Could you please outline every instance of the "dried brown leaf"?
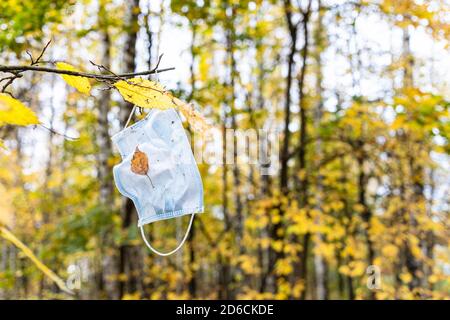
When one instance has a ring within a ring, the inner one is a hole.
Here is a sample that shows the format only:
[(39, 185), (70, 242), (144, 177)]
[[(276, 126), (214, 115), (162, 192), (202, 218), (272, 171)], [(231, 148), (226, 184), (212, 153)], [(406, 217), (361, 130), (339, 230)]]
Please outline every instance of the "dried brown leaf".
[(136, 174), (141, 175), (147, 175), (147, 174), (149, 167), (148, 158), (145, 152), (140, 151), (138, 147), (136, 147), (133, 157), (131, 161), (131, 171)]

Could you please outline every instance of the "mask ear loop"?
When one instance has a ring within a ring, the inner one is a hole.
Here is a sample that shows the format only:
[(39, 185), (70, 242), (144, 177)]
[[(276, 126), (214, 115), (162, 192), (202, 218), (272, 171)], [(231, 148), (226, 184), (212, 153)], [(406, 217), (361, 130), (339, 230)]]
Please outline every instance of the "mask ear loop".
[(134, 105), (125, 124), (124, 127), (124, 129), (128, 126), (137, 107), (138, 106)]
[[(169, 252), (165, 253), (159, 251), (151, 246), (151, 245), (147, 239), (145, 234), (144, 227), (142, 226), (140, 227), (141, 235), (142, 238), (147, 247), (154, 253), (161, 256), (169, 256), (178, 251), (184, 244), (190, 232), (190, 230), (192, 226), (195, 214), (194, 212), (191, 216), (190, 221), (183, 238), (176, 248)], [(124, 128), (128, 126), (137, 107), (138, 106), (134, 105), (126, 122)], [(155, 73), (157, 77), (157, 69)]]
[(142, 226), (140, 227), (141, 233), (141, 235), (145, 243), (150, 250), (156, 254), (162, 256), (169, 256), (178, 251), (184, 244), (187, 239), (194, 220), (195, 213), (194, 212), (191, 216), (189, 224), (187, 228), (184, 236), (182, 240), (178, 245), (176, 248), (169, 252), (165, 253), (159, 251), (151, 246), (145, 235), (144, 227)]

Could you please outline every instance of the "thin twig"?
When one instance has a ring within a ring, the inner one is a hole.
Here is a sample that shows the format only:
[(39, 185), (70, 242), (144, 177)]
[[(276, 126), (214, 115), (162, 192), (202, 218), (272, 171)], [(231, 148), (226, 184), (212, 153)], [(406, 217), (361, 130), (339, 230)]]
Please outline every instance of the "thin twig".
[(152, 69), (157, 70), (157, 73), (159, 73), (158, 67), (159, 67), (161, 61), (164, 54), (163, 52), (158, 58), (158, 60), (156, 66)]
[(0, 78), (0, 82), (12, 79), (16, 78), (16, 76), (9, 76), (11, 77)]
[(29, 57), (31, 62), (31, 65), (34, 65), (34, 60), (32, 54), (27, 50), (26, 49), (26, 53)]
[[(99, 71), (103, 70), (109, 73), (113, 76), (117, 78), (126, 81), (128, 84), (133, 85), (137, 85), (127, 81), (126, 78), (121, 75), (119, 75), (115, 73), (108, 68), (101, 64), (98, 64), (90, 60), (89, 61), (93, 66), (97, 67)], [(156, 74), (162, 71), (158, 69), (163, 56), (163, 52), (159, 57), (156, 65), (152, 70), (156, 71), (154, 73)], [(146, 88), (148, 87), (143, 86)]]
[(44, 126), (46, 125), (40, 124), (39, 125), (39, 126), (47, 130), (53, 134), (61, 136), (68, 140), (73, 141), (75, 141), (79, 139), (80, 138), (77, 138), (71, 137), (65, 134), (58, 132), (51, 128)]
[(45, 52), (49, 46), (51, 42), (51, 40), (49, 40), (42, 50), (40, 54), (37, 58), (37, 59), (33, 61), (32, 65), (38, 64), (40, 61), (40, 60), (43, 56)]
[[(0, 79), (0, 82), (6, 80), (8, 80), (2, 88), (1, 92), (3, 93), (7, 93), (6, 90), (13, 82), (15, 80), (22, 77), (22, 74), (18, 73), (20, 72), (15, 72), (14, 71), (13, 76), (2, 78), (4, 79)], [(13, 95), (11, 94), (10, 94), (11, 96)]]

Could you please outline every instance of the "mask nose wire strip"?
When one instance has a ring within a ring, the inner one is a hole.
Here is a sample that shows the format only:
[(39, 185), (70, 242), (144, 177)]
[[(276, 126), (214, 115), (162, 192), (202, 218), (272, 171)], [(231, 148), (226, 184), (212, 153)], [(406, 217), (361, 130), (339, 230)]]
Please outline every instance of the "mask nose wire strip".
[(189, 224), (186, 230), (185, 234), (183, 238), (176, 248), (169, 252), (165, 253), (159, 251), (152, 247), (151, 245), (148, 241), (145, 235), (144, 228), (143, 226), (140, 227), (141, 233), (141, 235), (145, 243), (150, 250), (156, 254), (157, 254), (161, 256), (167, 256), (171, 255), (179, 250), (183, 245), (187, 239), (194, 219), (195, 214), (192, 214), (190, 220)]
[[(143, 226), (140, 227), (141, 235), (144, 241), (144, 242), (149, 249), (156, 254), (162, 256), (167, 256), (171, 255), (176, 252), (182, 247), (185, 242), (186, 241), (191, 229), (195, 214), (194, 212), (191, 216), (189, 224), (187, 228), (184, 236), (182, 240), (176, 248), (169, 252), (165, 253), (159, 251), (152, 247), (148, 240), (147, 240)], [(136, 109), (136, 105), (134, 105), (132, 109), (125, 125), (124, 128), (126, 128), (129, 124)]]

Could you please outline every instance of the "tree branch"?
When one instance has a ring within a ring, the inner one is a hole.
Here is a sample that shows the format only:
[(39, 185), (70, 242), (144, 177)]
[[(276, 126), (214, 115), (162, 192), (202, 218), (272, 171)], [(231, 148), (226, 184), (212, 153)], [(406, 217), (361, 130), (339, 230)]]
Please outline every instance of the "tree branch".
[(15, 66), (4, 66), (0, 65), (0, 72), (9, 73), (15, 74), (19, 72), (31, 71), (61, 74), (76, 76), (95, 79), (100, 80), (115, 80), (119, 78), (130, 78), (138, 76), (142, 76), (174, 70), (174, 67), (159, 69), (154, 69), (140, 72), (132, 73), (128, 73), (113, 75), (98, 74), (92, 73), (78, 72), (65, 70), (61, 70), (53, 68), (45, 67), (21, 65)]
[(100, 72), (103, 70), (107, 72), (107, 74), (102, 73), (89, 73), (76, 71), (64, 70), (53, 68), (37, 66), (41, 61), (40, 61), (51, 42), (51, 40), (46, 43), (46, 44), (36, 59), (34, 59), (31, 53), (27, 51), (26, 52), (30, 59), (31, 63), (30, 65), (18, 65), (12, 66), (0, 65), (0, 72), (13, 74), (11, 76), (0, 78), (0, 82), (6, 81), (0, 92), (6, 92), (6, 89), (18, 78), (22, 77), (22, 73), (28, 71), (40, 72), (77, 76), (94, 79), (100, 82), (107, 82), (112, 83), (120, 80), (124, 80), (138, 76), (142, 76), (155, 74), (176, 69), (173, 67), (169, 68), (159, 69), (159, 65), (163, 55), (161, 54), (156, 65), (153, 69), (145, 71), (132, 73), (116, 74), (110, 70), (101, 65), (96, 64), (91, 61), (90, 62), (99, 69)]

